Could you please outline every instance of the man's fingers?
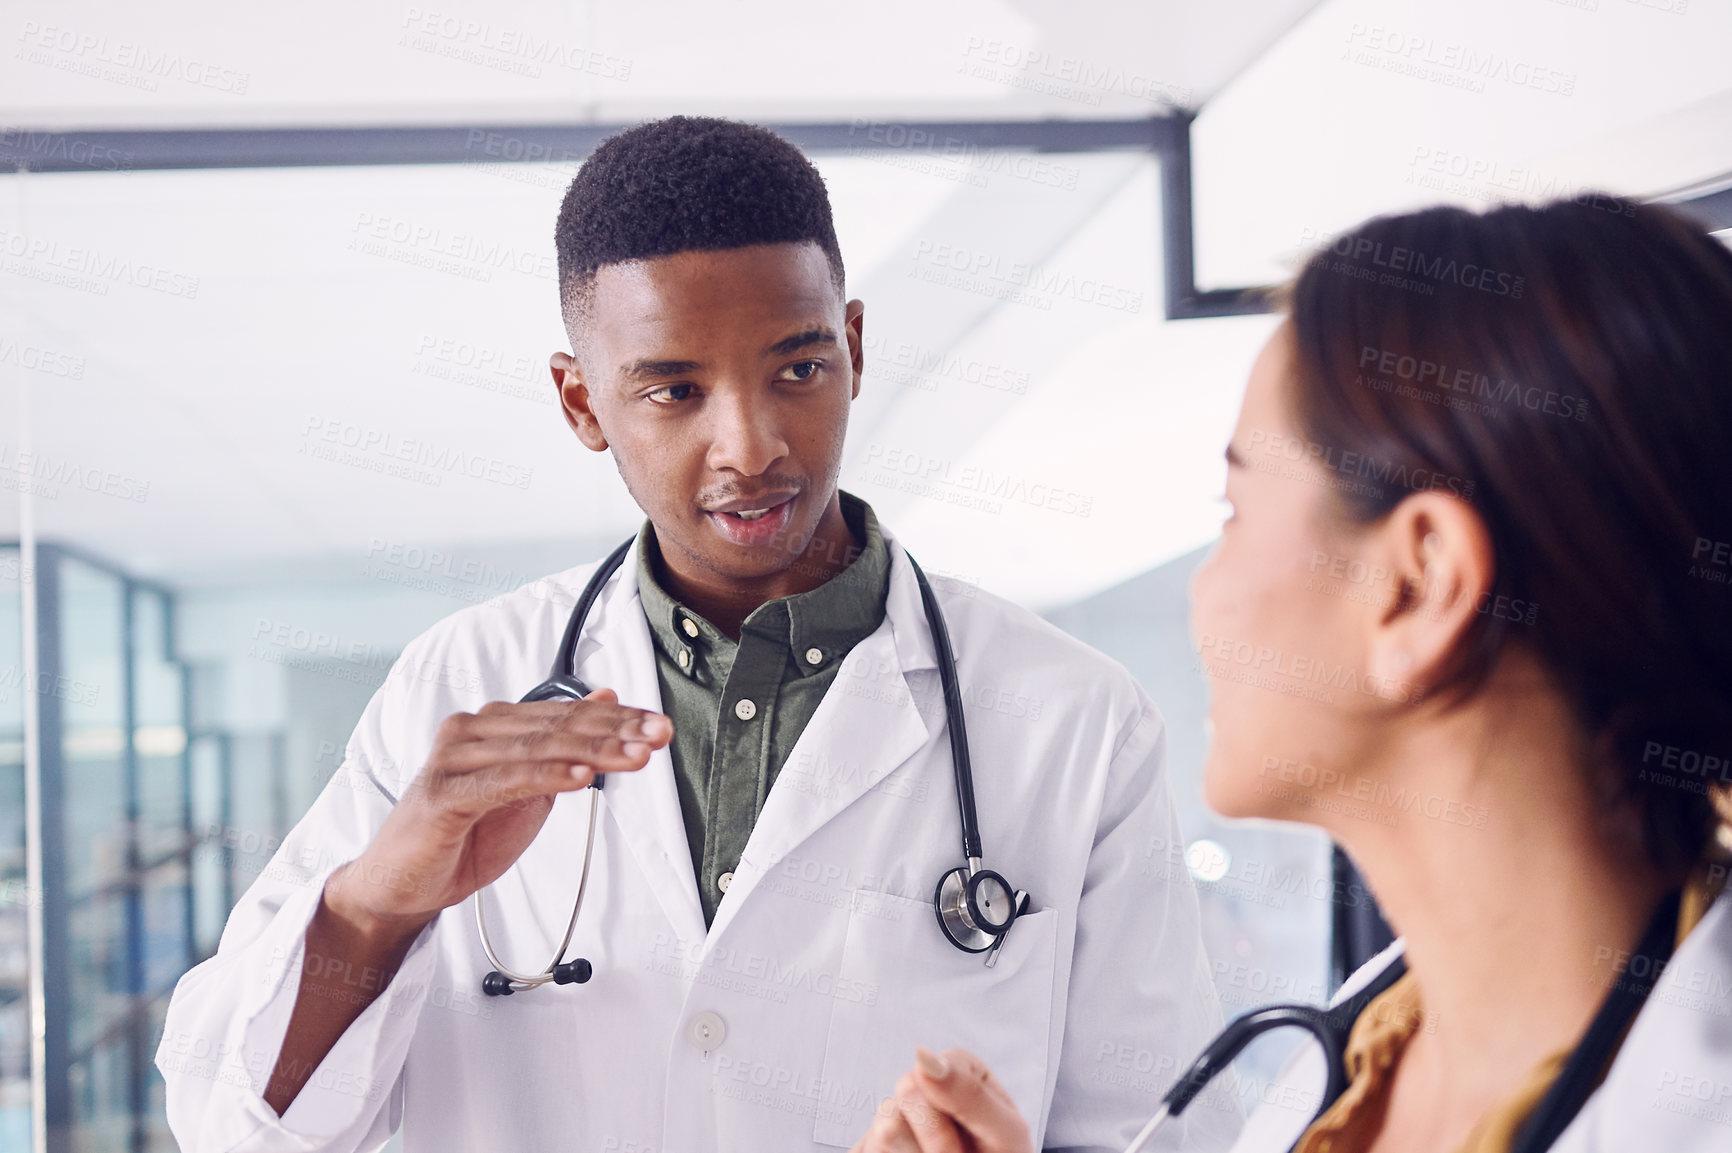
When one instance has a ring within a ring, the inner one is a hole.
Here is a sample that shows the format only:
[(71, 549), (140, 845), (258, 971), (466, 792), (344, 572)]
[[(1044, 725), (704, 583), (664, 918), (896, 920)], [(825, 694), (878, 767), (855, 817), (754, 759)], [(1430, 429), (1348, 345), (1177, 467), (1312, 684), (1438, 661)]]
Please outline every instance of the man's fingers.
[(970, 1136), (980, 1153), (1029, 1153), (1031, 1146), (1028, 1128), (1010, 1096), (982, 1060), (964, 1049), (950, 1049), (937, 1055), (922, 1047), (918, 1050), (913, 1079), (923, 1100), (950, 1117)]
[(630, 771), (646, 764), (654, 748), (648, 741), (625, 740), (609, 735), (549, 732), (532, 741), (513, 737), (499, 737), (484, 741), (463, 742), (438, 750), (429, 766), (444, 775), (459, 775), (488, 769), (543, 763), (585, 764), (599, 771)]
[(896, 1098), (901, 1107), (904, 1119), (921, 1153), (972, 1153), (973, 1146), (966, 1143), (954, 1120), (925, 1098), (909, 1078), (909, 1088), (898, 1087)]
[(869, 1131), (856, 1147), (857, 1153), (923, 1153), (897, 1097), (890, 1097), (880, 1103)]
[(581, 701), (542, 701), (513, 704), (493, 701), (472, 715), (458, 714), (448, 719), (446, 734), (452, 742), (466, 742), (503, 737), (531, 739), (549, 731), (618, 736), (621, 740), (642, 740), (659, 747), (672, 737), (672, 722), (665, 714), (618, 704), (596, 696), (604, 689)]
[(405, 796), (404, 801), (425, 803), (450, 812), (478, 817), (489, 811), (538, 797), (547, 797), (588, 787), (596, 775), (596, 767), (586, 764), (554, 761), (524, 763), (484, 768), (473, 772), (441, 775), (431, 779), (418, 779), (415, 787)]

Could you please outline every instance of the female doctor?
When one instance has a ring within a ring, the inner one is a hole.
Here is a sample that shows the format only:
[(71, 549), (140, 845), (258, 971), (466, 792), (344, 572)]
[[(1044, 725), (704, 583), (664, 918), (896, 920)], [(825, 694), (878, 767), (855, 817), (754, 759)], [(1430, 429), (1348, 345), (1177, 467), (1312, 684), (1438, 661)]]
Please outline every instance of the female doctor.
[[(1345, 1049), (1346, 1091), (1320, 1116), (1267, 1105), (1252, 1116), (1235, 1150), (1316, 1153), (1504, 1153), (1508, 1150), (1732, 1149), (1732, 902), (1715, 899), (1726, 882), (1724, 803), (1732, 762), (1732, 253), (1664, 209), (1596, 197), (1476, 215), (1450, 208), (1372, 220), (1313, 256), (1292, 286), (1286, 319), (1257, 360), (1227, 454), (1230, 519), (1193, 585), (1194, 636), (1213, 682), (1206, 795), (1223, 815), (1302, 820), (1325, 829), (1359, 863), (1402, 940), (1349, 980), (1358, 989), (1403, 952), (1407, 973), (1358, 1015)], [(1023, 1122), (985, 1064), (967, 1051), (920, 1052), (857, 1150), (1027, 1150)], [(1547, 1098), (1569, 1088), (1572, 1054), (1591, 1045), (1613, 1057), (1585, 1062), (1576, 1104), (1541, 1124)], [(1643, 991), (1631, 1027), (1605, 1020), (1614, 987)], [(1315, 1086), (1320, 1047), (1296, 1056)], [(1402, 261), (1435, 274), (1377, 278)]]

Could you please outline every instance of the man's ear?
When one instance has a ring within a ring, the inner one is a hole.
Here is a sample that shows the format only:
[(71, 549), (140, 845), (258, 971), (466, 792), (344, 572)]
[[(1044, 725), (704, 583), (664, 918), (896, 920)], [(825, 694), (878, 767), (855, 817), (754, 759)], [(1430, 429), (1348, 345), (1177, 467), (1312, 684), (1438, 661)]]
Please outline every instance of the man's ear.
[(863, 318), (864, 306), (862, 301), (855, 299), (847, 302), (845, 309), (845, 328), (850, 354), (852, 374), (851, 399), (859, 397), (864, 367), (863, 328)]
[(1495, 558), (1488, 530), (1478, 513), (1465, 501), (1435, 491), (1407, 496), (1375, 530), (1371, 551), (1390, 573), (1395, 595), (1378, 617), (1370, 639), (1367, 668), (1380, 695), (1399, 701), (1415, 700), (1446, 673), (1451, 660), (1475, 624), (1495, 579)]
[(554, 352), (550, 358), (550, 368), (565, 419), (584, 445), (594, 451), (606, 451), (608, 444), (591, 404), (591, 394), (583, 378), (581, 368), (573, 356), (564, 352)]

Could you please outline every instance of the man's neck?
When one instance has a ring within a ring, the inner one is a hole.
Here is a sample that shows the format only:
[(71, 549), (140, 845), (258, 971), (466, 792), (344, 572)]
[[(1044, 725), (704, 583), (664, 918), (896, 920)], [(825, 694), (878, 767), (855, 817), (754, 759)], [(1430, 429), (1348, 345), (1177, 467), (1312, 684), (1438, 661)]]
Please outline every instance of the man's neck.
[(654, 574), (668, 594), (700, 614), (731, 639), (738, 641), (743, 620), (760, 605), (780, 597), (794, 595), (821, 586), (844, 569), (866, 544), (854, 536), (842, 512), (839, 492), (833, 492), (823, 515), (802, 552), (786, 568), (758, 577), (739, 578), (719, 573), (678, 549), (658, 549), (661, 555)]

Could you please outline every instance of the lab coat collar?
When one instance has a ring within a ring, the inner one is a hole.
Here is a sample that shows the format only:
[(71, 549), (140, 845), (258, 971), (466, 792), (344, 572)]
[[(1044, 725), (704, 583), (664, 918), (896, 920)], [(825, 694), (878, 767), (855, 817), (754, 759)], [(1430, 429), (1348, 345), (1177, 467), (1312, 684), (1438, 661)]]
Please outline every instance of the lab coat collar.
[[(686, 944), (717, 940), (761, 878), (804, 840), (899, 767), (927, 743), (930, 736), (905, 674), (936, 668), (936, 653), (913, 569), (893, 533), (880, 525), (892, 561), (884, 617), (878, 628), (852, 650), (789, 755), (765, 803), (711, 928), (706, 932), (669, 750), (658, 748), (642, 771), (610, 775), (603, 789), (603, 807), (647, 877), (672, 927)], [(641, 535), (597, 598), (573, 658), (578, 677), (595, 687), (614, 687), (622, 704), (663, 712), (653, 641), (636, 580)]]
[[(609, 774), (602, 790), (602, 807), (637, 862), (676, 934), (689, 945), (703, 940), (706, 934), (669, 749), (655, 749), (645, 767), (637, 772)], [(580, 679), (593, 686), (614, 688), (622, 704), (660, 712), (664, 710), (649, 626), (636, 579), (641, 533), (617, 571), (611, 576), (593, 605), (572, 661)]]
[(831, 820), (915, 756), (932, 738), (906, 674), (936, 667), (935, 651), (912, 566), (888, 529), (884, 531), (892, 561), (884, 621), (847, 655), (814, 715), (809, 720), (777, 775), (711, 926), (706, 948), (721, 938), (755, 888), (789, 854)]

